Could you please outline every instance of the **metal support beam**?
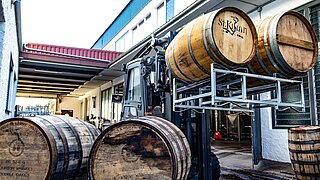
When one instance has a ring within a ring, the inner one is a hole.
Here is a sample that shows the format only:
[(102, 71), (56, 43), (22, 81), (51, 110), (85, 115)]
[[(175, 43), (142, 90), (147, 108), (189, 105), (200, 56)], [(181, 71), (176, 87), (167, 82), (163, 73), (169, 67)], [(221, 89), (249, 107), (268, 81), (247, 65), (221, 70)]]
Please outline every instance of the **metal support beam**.
[(259, 161), (262, 160), (262, 154), (261, 135), (261, 126), (260, 109), (255, 107), (254, 112), (251, 118), (251, 125), (252, 149), (252, 155), (253, 153), (252, 159), (253, 167), (255, 166), (253, 165), (258, 165)]
[[(173, 106), (175, 111), (176, 108), (185, 109), (220, 110), (242, 112), (254, 112), (249, 108), (253, 106), (260, 107), (293, 108), (304, 108), (305, 104), (304, 102), (303, 89), (302, 87), (300, 91), (301, 99), (295, 102), (284, 102), (281, 96), (282, 91), (281, 89), (291, 85), (299, 85), (303, 87), (303, 81), (260, 75), (234, 70), (235, 71), (214, 68), (214, 64), (211, 64), (211, 74), (210, 83), (204, 83), (204, 81), (198, 83), (196, 82), (187, 86), (193, 88), (188, 90), (184, 89), (183, 91), (179, 90), (182, 83), (177, 83), (176, 79), (173, 80)], [(252, 88), (255, 90), (250, 89), (250, 94), (257, 94), (271, 90), (275, 90), (276, 95), (274, 99), (261, 100), (255, 99), (248, 95), (248, 91), (247, 78), (254, 79), (258, 81), (264, 80), (273, 85), (263, 85)], [(187, 92), (192, 94), (191, 96), (179, 98), (180, 92), (186, 93)], [(187, 104), (192, 101), (197, 103), (194, 105)], [(237, 81), (241, 84), (232, 84)], [(235, 79), (230, 81), (230, 78)]]
[(185, 113), (185, 119), (186, 133), (187, 139), (189, 143), (190, 147), (191, 150), (192, 148), (192, 141), (191, 137), (192, 139), (191, 124), (191, 110), (189, 109), (190, 110), (186, 110)]
[(212, 167), (210, 153), (211, 155), (211, 147), (210, 128), (210, 112), (209, 110), (205, 110), (205, 112), (201, 115), (201, 119), (200, 124), (198, 121), (198, 125), (200, 125), (201, 129), (200, 133), (201, 137), (200, 151), (199, 168), (199, 179), (206, 180), (212, 180)]

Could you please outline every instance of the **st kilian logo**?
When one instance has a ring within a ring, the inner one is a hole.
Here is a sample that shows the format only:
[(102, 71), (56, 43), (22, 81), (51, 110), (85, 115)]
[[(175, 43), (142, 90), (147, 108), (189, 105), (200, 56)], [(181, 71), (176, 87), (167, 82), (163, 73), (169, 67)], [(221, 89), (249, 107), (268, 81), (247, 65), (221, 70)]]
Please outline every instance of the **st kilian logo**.
[(238, 24), (239, 20), (239, 18), (235, 16), (231, 16), (231, 19), (223, 19), (219, 18), (218, 21), (219, 21), (218, 24), (220, 26), (223, 28), (223, 32), (225, 33), (229, 33), (230, 35), (239, 37), (243, 39), (247, 34), (248, 29), (244, 26), (241, 26)]
[(12, 134), (18, 136), (14, 139), (13, 139), (9, 145), (9, 152), (12, 156), (17, 157), (21, 155), (23, 153), (25, 146), (24, 142), (21, 140), (20, 135), (18, 132), (12, 132)]

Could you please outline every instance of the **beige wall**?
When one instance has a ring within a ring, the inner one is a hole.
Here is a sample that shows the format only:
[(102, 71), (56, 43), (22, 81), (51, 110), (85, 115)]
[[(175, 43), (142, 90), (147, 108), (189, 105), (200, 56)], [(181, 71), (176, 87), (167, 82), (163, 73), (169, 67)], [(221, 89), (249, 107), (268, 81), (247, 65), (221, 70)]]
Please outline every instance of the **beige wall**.
[(61, 100), (60, 107), (59, 111), (64, 110), (73, 110), (73, 117), (78, 118), (80, 119), (81, 117), (80, 111), (81, 109), (81, 100), (80, 102), (79, 98), (69, 97), (63, 97)]
[[(79, 110), (81, 107), (81, 103), (82, 101), (84, 107), (86, 105), (85, 100), (86, 98), (87, 100), (87, 109), (86, 113), (90, 118), (92, 113), (95, 117), (100, 117), (101, 107), (101, 88), (99, 87), (87, 93), (83, 96), (79, 99), (81, 99), (79, 103)], [(95, 97), (96, 104), (95, 108), (93, 108), (93, 97)], [(84, 112), (85, 108), (83, 107), (82, 106), (83, 111), (81, 112)], [(79, 117), (81, 117), (80, 115)]]

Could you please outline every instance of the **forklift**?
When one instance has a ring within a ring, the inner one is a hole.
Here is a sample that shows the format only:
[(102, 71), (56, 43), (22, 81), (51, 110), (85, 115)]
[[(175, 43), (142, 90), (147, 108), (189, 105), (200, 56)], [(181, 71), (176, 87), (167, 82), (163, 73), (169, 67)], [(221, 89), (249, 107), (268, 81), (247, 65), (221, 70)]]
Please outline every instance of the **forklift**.
[[(199, 179), (206, 180), (219, 179), (220, 175), (220, 165), (218, 159), (211, 149), (210, 110), (205, 110), (201, 112), (190, 110), (192, 109), (182, 110), (176, 110), (173, 108), (172, 97), (173, 97), (172, 90), (173, 76), (166, 66), (165, 53), (165, 49), (173, 38), (175, 34), (171, 31), (169, 35), (159, 39), (154, 38), (144, 46), (144, 48), (128, 63), (123, 65), (122, 69), (125, 73), (123, 106), (121, 116), (122, 121), (145, 116), (155, 116), (163, 118), (171, 122), (184, 132), (190, 146), (192, 157), (191, 156), (192, 162), (189, 174), (187, 179)], [(186, 96), (192, 94), (193, 92), (186, 91), (181, 96)], [(182, 84), (187, 83), (181, 82)]]

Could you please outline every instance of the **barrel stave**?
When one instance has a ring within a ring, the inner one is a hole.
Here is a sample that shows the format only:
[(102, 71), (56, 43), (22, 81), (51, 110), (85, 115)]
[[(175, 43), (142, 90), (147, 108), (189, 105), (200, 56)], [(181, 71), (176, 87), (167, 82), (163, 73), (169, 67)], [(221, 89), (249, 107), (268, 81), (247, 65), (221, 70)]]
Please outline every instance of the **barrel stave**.
[(288, 136), (290, 157), (293, 169), (294, 169), (297, 179), (315, 179), (320, 178), (320, 127), (316, 126), (309, 126), (307, 127), (290, 128)]

